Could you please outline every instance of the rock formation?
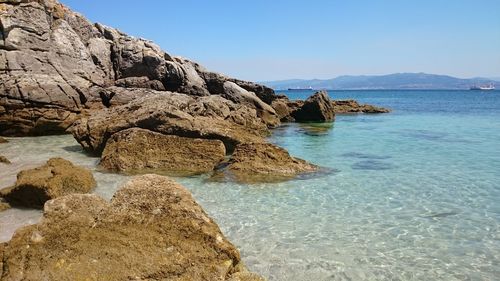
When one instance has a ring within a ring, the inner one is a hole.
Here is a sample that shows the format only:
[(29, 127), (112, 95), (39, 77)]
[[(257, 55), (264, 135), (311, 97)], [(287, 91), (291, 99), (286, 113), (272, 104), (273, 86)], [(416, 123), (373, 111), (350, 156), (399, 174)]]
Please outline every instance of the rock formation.
[(279, 122), (272, 108), (267, 105), (274, 99), (274, 91), (264, 86), (227, 77), (207, 70), (195, 62), (168, 54), (155, 44), (149, 41), (129, 36), (115, 29), (98, 24), (93, 24), (79, 14), (73, 12), (55, 0), (3, 0), (0, 4), (0, 134), (18, 136), (64, 133), (86, 110), (112, 106), (117, 101), (122, 102), (126, 100), (120, 98), (109, 103), (110, 96), (124, 88), (137, 88), (133, 98), (148, 94), (147, 89), (182, 93), (193, 96), (223, 95), (245, 103), (256, 111), (269, 126), (275, 126)]
[(183, 175), (203, 173), (213, 171), (218, 164), (224, 160), (226, 153), (223, 143), (219, 140), (212, 140), (180, 137), (172, 135), (166, 135), (142, 129), (133, 128), (116, 133), (108, 140), (102, 156), (100, 166), (105, 169), (112, 171), (125, 171), (129, 172), (140, 171), (160, 171)]
[(112, 135), (122, 130), (137, 127), (169, 135), (207, 139), (219, 139), (225, 144), (228, 151), (232, 151), (235, 145), (242, 142), (263, 141), (261, 137), (269, 135), (269, 131), (266, 126), (256, 114), (255, 110), (240, 104), (236, 104), (217, 95), (201, 97), (195, 97), (184, 94), (165, 92), (157, 92), (153, 95), (137, 98), (126, 104), (96, 112), (87, 118), (83, 118), (77, 122), (72, 130), (75, 138), (86, 150), (98, 153), (102, 152), (107, 141)]
[[(1, 212), (10, 208), (10, 204), (9, 204), (0, 197), (0, 212)], [(1, 268), (0, 270), (0, 278), (1, 276)], [(0, 256), (1, 258), (1, 253)], [(0, 263), (1, 265), (1, 260)]]
[(303, 174), (312, 173), (318, 171), (318, 167), (298, 158), (291, 157), (286, 150), (275, 145), (267, 143), (245, 143), (237, 146), (231, 158), (224, 169), (214, 177), (215, 179), (222, 178), (229, 179), (241, 182), (263, 182), (289, 180)]
[(8, 140), (4, 138), (0, 137), (0, 144), (7, 143), (8, 143)]
[(144, 175), (133, 179), (120, 189), (109, 203), (95, 195), (75, 194), (48, 201), (45, 205), (43, 218), (40, 223), (18, 230), (10, 242), (0, 246), (0, 260), (3, 264), (2, 280), (141, 280), (208, 280), (259, 281), (264, 279), (247, 271), (241, 261), (239, 252), (224, 236), (216, 224), (194, 200), (188, 190), (167, 178), (154, 175)]
[(97, 185), (91, 172), (87, 169), (73, 165), (71, 162), (61, 158), (52, 158), (44, 165), (38, 168), (22, 171), (17, 176), (17, 180), (14, 186), (1, 190), (0, 195), (13, 206), (20, 206), (36, 208), (41, 208), (46, 201), (66, 195), (76, 193), (88, 193)]

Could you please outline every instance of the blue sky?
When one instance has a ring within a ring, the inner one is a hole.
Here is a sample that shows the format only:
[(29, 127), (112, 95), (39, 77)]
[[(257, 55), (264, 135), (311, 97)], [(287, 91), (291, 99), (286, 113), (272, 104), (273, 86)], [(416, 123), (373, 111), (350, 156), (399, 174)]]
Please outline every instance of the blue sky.
[(213, 0), (209, 1), (199, 0), (61, 0), (67, 5), (86, 16), (92, 21), (115, 27), (131, 35), (146, 38), (154, 41), (170, 54), (183, 56), (199, 62), (210, 69), (240, 78), (258, 81), (297, 78), (332, 78), (340, 75), (383, 74), (398, 72), (422, 72), (453, 75), (460, 77), (500, 77), (500, 0), (494, 0), (348, 0), (311, 0), (307, 1), (281, 0)]

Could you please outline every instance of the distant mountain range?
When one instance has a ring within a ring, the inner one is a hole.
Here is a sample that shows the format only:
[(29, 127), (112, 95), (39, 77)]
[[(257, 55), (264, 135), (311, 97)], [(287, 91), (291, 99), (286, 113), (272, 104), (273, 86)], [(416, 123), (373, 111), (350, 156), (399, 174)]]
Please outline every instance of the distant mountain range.
[(336, 78), (323, 80), (319, 79), (306, 80), (298, 79), (275, 81), (266, 81), (261, 83), (270, 87), (276, 90), (297, 89), (298, 88), (303, 89), (307, 88), (316, 89), (346, 90), (367, 89), (468, 89), (474, 85), (486, 85), (493, 84), (496, 88), (500, 88), (500, 81), (487, 78), (477, 78), (463, 79), (450, 76), (421, 73), (398, 73), (389, 75), (371, 76), (364, 75), (360, 76), (340, 76)]

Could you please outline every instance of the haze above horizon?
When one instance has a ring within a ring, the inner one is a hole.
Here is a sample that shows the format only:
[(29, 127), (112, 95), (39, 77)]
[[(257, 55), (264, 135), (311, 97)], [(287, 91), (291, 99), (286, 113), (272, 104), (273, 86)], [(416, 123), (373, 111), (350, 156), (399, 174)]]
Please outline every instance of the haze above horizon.
[(144, 0), (140, 2), (127, 0), (88, 1), (73, 0), (60, 1), (94, 21), (117, 28), (126, 33), (154, 41), (170, 54), (186, 57), (198, 62), (212, 70), (243, 79), (258, 81), (282, 80), (295, 78), (308, 79), (328, 79), (343, 75), (379, 75), (391, 73), (421, 72), (450, 75), (463, 78), (474, 77), (500, 77), (500, 1), (493, 0), (423, 1), (400, 1), (394, 0), (372, 1), (329, 1), (325, 0), (309, 1), (231, 1), (227, 0), (205, 1), (160, 1)]

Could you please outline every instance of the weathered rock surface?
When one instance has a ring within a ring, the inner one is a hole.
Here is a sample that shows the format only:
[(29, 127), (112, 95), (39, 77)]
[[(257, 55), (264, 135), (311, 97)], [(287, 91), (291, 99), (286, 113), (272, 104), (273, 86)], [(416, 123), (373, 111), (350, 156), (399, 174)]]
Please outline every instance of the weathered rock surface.
[(333, 100), (332, 103), (335, 113), (339, 114), (358, 113), (387, 113), (391, 111), (388, 109), (375, 106), (366, 104), (359, 104), (357, 101), (353, 100)]
[(288, 180), (303, 174), (312, 173), (318, 171), (318, 167), (303, 160), (290, 156), (286, 150), (270, 143), (245, 143), (237, 146), (226, 167), (218, 174), (214, 177), (229, 179), (244, 182), (262, 182)]
[(242, 100), (248, 104), (252, 103), (259, 114), (271, 126), (275, 126), (276, 120), (273, 116), (273, 111), (266, 103), (270, 103), (274, 97), (274, 91), (262, 85), (230, 78), (220, 74), (208, 71), (197, 63), (183, 58), (171, 56), (151, 41), (132, 37), (112, 28), (99, 24), (93, 24), (79, 14), (73, 12), (55, 0), (1, 0), (0, 5), (0, 134), (14, 136), (56, 134), (65, 132), (81, 115), (85, 109), (123, 104), (143, 94), (148, 95), (150, 91), (136, 91), (131, 95), (123, 95), (119, 88), (138, 88), (148, 90), (179, 92), (194, 96), (225, 95), (231, 96), (223, 86), (226, 82), (234, 83), (243, 89), (248, 97)]
[(9, 142), (7, 139), (0, 137), (0, 144), (7, 143)]
[(328, 95), (326, 91), (321, 91), (316, 93), (310, 97), (296, 110), (291, 113), (291, 116), (298, 122), (323, 121), (333, 121), (335, 117), (334, 106), (333, 108), (332, 102)]
[(231, 152), (236, 144), (244, 142), (260, 142), (269, 132), (265, 124), (256, 116), (256, 111), (242, 104), (236, 104), (217, 95), (202, 97), (195, 97), (177, 93), (156, 92), (155, 95), (137, 98), (126, 104), (97, 112), (87, 118), (83, 118), (77, 122), (72, 130), (74, 136), (81, 145), (89, 151), (98, 153), (102, 152), (107, 141), (113, 134), (126, 129), (137, 127), (169, 135), (174, 135), (185, 137), (221, 140), (225, 145), (227, 150)]
[(121, 131), (111, 136), (107, 143), (102, 155), (100, 166), (105, 169), (112, 171), (142, 172), (147, 171), (160, 171), (183, 175), (204, 173), (212, 171), (218, 164), (224, 160), (226, 152), (223, 143), (219, 140), (214, 140), (180, 137), (172, 135), (166, 135), (142, 129), (133, 128)]
[[(0, 197), (0, 212), (1, 212), (10, 208), (11, 207), (10, 204), (9, 204), (5, 201), (4, 200), (4, 199)], [(0, 270), (0, 278), (1, 276), (1, 268)], [(0, 258), (1, 260), (1, 252), (0, 254)], [(1, 261), (0, 260), (0, 265), (1, 265)]]
[(0, 163), (8, 164), (12, 164), (11, 163), (5, 156), (0, 155)]
[(38, 168), (22, 171), (17, 176), (17, 180), (14, 186), (1, 190), (0, 195), (8, 202), (12, 205), (37, 208), (41, 208), (46, 201), (66, 195), (76, 193), (88, 193), (97, 185), (91, 172), (87, 169), (73, 165), (71, 162), (61, 158), (52, 158), (44, 165)]
[(43, 220), (36, 225), (26, 227), (17, 231), (12, 240), (3, 246), (3, 280), (142, 280), (246, 280), (251, 281), (264, 280), (257, 275), (248, 272), (242, 264), (239, 252), (224, 236), (216, 224), (194, 200), (187, 189), (167, 178), (155, 175), (144, 175), (133, 179), (120, 189), (109, 203), (95, 195), (74, 194), (49, 201), (45, 204)]

